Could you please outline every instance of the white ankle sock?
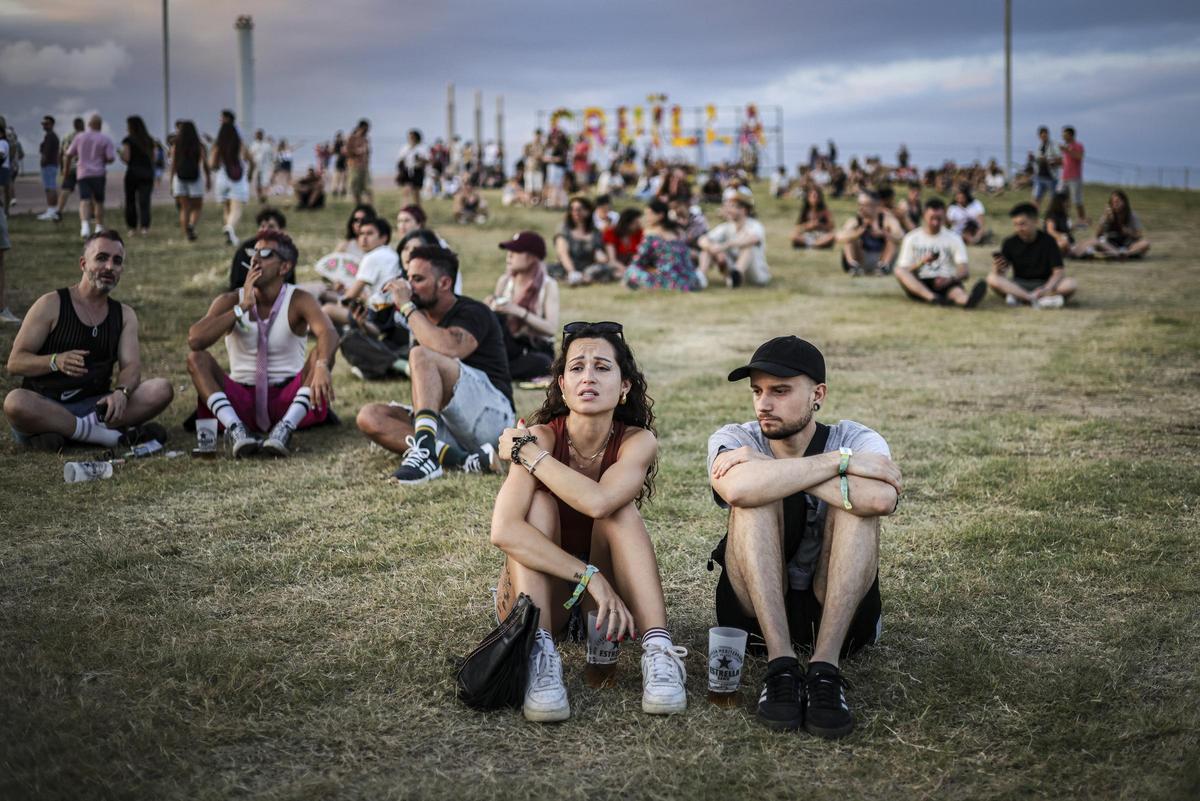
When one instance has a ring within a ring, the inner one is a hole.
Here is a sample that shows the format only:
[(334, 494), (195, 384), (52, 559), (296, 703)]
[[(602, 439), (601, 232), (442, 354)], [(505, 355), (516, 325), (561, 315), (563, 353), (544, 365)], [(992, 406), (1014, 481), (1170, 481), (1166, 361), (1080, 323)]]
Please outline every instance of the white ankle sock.
[(642, 644), (644, 648), (652, 644), (661, 645), (668, 648), (673, 647), (673, 643), (668, 631), (664, 628), (651, 628), (642, 634)]
[(308, 413), (312, 406), (311, 397), (311, 389), (308, 387), (303, 387), (298, 390), (281, 421), (291, 429), (295, 430), (299, 423)]
[(224, 392), (216, 392), (209, 396), (207, 403), (208, 408), (216, 417), (222, 426), (228, 429), (231, 426), (242, 422)]
[(92, 412), (85, 416), (76, 418), (75, 429), (71, 439), (76, 441), (112, 447), (119, 443), (120, 437), (120, 432), (109, 428), (100, 422), (96, 413)]

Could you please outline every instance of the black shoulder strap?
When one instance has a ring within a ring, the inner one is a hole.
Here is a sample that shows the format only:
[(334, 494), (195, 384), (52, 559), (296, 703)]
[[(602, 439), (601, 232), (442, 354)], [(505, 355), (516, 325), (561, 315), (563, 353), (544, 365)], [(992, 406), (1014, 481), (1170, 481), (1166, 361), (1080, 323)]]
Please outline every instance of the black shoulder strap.
[(818, 422), (815, 429), (813, 436), (803, 456), (808, 457), (821, 454), (825, 452), (827, 442), (829, 437), (830, 427)]

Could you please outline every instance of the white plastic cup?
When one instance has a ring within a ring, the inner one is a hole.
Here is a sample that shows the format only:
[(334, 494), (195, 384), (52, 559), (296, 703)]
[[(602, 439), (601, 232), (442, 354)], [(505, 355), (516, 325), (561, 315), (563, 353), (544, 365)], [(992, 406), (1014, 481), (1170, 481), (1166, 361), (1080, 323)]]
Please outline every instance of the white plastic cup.
[(708, 665), (708, 685), (710, 693), (731, 694), (737, 691), (740, 681), (748, 635), (746, 631), (737, 628), (725, 627), (714, 627), (709, 630)]
[(587, 663), (594, 665), (610, 665), (616, 663), (619, 655), (619, 642), (611, 642), (606, 639), (607, 626), (600, 631), (596, 631), (596, 611), (589, 611), (587, 618), (587, 633), (588, 637), (587, 650)]
[(196, 430), (197, 442), (196, 451), (205, 453), (215, 452), (217, 448), (217, 437), (218, 421), (215, 419), (198, 419), (196, 422)]
[(107, 461), (100, 461), (96, 462), (67, 462), (64, 466), (64, 482), (69, 483), (77, 483), (111, 478), (113, 474), (113, 464)]

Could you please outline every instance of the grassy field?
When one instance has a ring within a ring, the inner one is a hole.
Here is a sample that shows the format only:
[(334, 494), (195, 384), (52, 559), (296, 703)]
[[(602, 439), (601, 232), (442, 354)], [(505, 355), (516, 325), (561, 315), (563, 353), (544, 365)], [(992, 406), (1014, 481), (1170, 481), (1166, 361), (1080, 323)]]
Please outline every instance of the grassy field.
[[(1189, 254), (1200, 219), (1200, 195), (1146, 190), (1131, 196), (1156, 245), (1145, 263), (1068, 265), (1081, 284), (1077, 306), (1060, 311), (1011, 310), (993, 297), (972, 314), (906, 302), (894, 280), (845, 278), (833, 253), (796, 253), (785, 246), (796, 204), (762, 202), (775, 281), (769, 289), (654, 295), (606, 287), (564, 291), (563, 319), (621, 319), (656, 397), (662, 461), (656, 500), (644, 510), (658, 550), (675, 641), (688, 646), (690, 710), (679, 718), (642, 715), (636, 654), (622, 656), (617, 688), (593, 691), (582, 684), (583, 647), (564, 651), (573, 718), (557, 728), (527, 724), (518, 713), (476, 714), (454, 700), (450, 665), (490, 628), (490, 593), (501, 559), (487, 540), (491, 503), (501, 478), (455, 475), (406, 491), (383, 481), (398, 459), (368, 446), (351, 421), (365, 401), (409, 398), (407, 382), (363, 384), (337, 365), (335, 407), (347, 425), (299, 434), (299, 452), (286, 461), (210, 462), (157, 458), (126, 464), (112, 481), (64, 486), (61, 457), (0, 445), (0, 798), (304, 799), (347, 798), (1081, 798), (1178, 799), (1200, 797), (1200, 455), (1200, 280)], [(846, 665), (859, 729), (840, 743), (769, 733), (752, 718), (763, 662), (749, 662), (743, 709), (718, 709), (704, 701), (704, 655), (716, 576), (704, 567), (725, 520), (708, 498), (703, 465), (706, 438), (721, 423), (752, 418), (749, 392), (722, 377), (767, 337), (794, 332), (821, 345), (829, 362), (830, 397), (820, 417), (858, 419), (884, 433), (905, 473), (905, 500), (883, 535), (884, 640)], [(209, 206), (197, 245), (182, 243), (163, 208), (152, 236), (130, 243), (126, 274), (116, 294), (140, 313), (145, 376), (169, 376), (178, 393), (166, 415), (175, 447), (191, 447), (180, 425), (196, 401), (184, 368), (185, 332), (226, 280), (229, 250), (219, 242), (217, 213)], [(14, 247), (7, 260), (13, 306), (22, 312), (40, 293), (77, 280), (77, 228), (12, 219)], [(487, 227), (452, 227), (447, 204), (433, 203), (431, 221), (462, 255), (468, 295), (484, 296), (504, 265), (495, 244), (521, 227), (553, 232), (559, 213), (498, 209)], [(291, 228), (308, 263), (332, 247), (348, 209), (291, 215)], [(1015, 196), (986, 200), (998, 231)], [(992, 246), (971, 250), (973, 270), (982, 275)], [(535, 409), (537, 394), (517, 391), (519, 412)], [(1086, 199), (1096, 214), (1106, 198), (1098, 187)], [(15, 331), (0, 329), (0, 350), (7, 354)]]

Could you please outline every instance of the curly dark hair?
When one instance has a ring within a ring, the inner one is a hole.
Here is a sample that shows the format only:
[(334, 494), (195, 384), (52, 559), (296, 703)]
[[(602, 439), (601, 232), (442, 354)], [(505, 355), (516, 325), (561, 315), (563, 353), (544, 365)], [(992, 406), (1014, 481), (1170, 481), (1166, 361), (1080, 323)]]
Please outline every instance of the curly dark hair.
[[(560, 351), (552, 364), (550, 372), (552, 379), (543, 404), (531, 417), (533, 424), (547, 424), (553, 419), (569, 412), (558, 381), (564, 374), (570, 344), (579, 339), (602, 339), (612, 344), (622, 379), (630, 381), (630, 388), (623, 403), (614, 408), (613, 418), (627, 425), (645, 429), (658, 436), (654, 425), (653, 400), (648, 394), (646, 380), (622, 334), (608, 330), (600, 330), (594, 324), (580, 329), (565, 337)], [(658, 464), (657, 457), (648, 469), (642, 489), (634, 500), (638, 507), (653, 496)]]

